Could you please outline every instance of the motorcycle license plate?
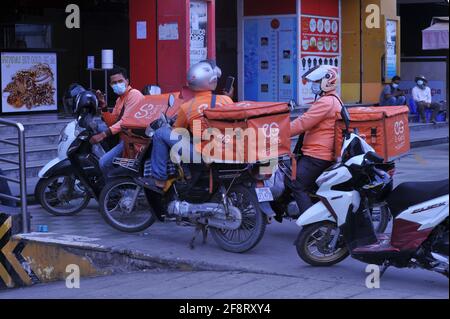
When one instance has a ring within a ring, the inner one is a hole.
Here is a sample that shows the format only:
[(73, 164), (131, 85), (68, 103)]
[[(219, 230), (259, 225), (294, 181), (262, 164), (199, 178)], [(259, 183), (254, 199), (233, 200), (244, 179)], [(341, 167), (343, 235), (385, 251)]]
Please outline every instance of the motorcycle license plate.
[(271, 191), (269, 187), (264, 187), (260, 188), (255, 188), (256, 193), (258, 200), (258, 202), (262, 202), (273, 201), (273, 196)]

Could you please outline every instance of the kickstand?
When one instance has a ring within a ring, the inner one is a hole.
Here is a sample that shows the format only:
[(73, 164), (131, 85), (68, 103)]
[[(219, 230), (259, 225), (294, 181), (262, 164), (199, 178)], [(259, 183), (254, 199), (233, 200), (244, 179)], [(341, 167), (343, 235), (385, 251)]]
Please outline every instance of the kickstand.
[(195, 247), (194, 243), (197, 236), (200, 232), (201, 230), (203, 239), (203, 244), (206, 244), (207, 238), (207, 232), (208, 234), (207, 226), (202, 224), (196, 224), (194, 234), (191, 240), (189, 245), (191, 249), (194, 249)]
[(390, 265), (391, 264), (386, 263), (385, 264), (384, 263), (380, 272), (380, 278), (381, 278)]

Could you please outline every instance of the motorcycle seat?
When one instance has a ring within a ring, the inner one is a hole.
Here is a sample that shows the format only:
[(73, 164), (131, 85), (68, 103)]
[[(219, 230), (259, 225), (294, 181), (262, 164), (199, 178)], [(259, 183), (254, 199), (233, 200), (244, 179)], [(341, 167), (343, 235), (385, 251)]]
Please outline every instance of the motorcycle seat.
[(388, 196), (387, 200), (392, 216), (395, 217), (399, 215), (403, 211), (410, 207), (418, 204), (441, 196), (448, 195), (449, 191), (449, 179), (440, 181), (422, 182), (407, 182), (399, 184)]

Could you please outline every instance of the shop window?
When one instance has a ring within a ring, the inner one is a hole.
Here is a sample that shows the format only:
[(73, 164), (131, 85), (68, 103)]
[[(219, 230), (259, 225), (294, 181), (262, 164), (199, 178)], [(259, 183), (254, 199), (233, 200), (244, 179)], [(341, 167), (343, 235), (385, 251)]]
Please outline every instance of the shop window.
[(52, 48), (52, 30), (51, 25), (43, 24), (15, 24), (11, 25), (6, 25), (0, 26), (0, 32), (2, 39), (1, 44), (4, 49), (48, 49)]

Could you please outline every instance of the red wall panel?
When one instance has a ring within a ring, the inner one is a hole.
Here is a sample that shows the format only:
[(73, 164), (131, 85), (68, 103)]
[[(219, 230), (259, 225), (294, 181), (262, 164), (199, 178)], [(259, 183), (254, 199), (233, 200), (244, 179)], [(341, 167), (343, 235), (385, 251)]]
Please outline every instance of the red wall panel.
[[(156, 44), (157, 33), (156, 22), (156, 0), (129, 0), (129, 7), (130, 33), (130, 77), (131, 85), (137, 89), (141, 90), (145, 85), (157, 83)], [(136, 21), (147, 21), (147, 39), (137, 40), (136, 29)]]
[(274, 15), (289, 14), (296, 14), (296, 0), (285, 0), (281, 1), (267, 0), (244, 0), (244, 16)]
[(332, 17), (339, 17), (339, 0), (301, 0), (301, 13), (307, 15), (327, 16)]

